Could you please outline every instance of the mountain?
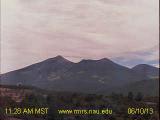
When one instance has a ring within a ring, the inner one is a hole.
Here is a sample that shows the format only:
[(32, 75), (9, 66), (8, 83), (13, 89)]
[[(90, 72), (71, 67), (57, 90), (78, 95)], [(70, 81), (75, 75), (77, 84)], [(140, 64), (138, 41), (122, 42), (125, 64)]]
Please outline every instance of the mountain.
[(59, 79), (58, 77), (59, 75), (64, 73), (69, 68), (74, 64), (61, 56), (56, 56), (58, 57), (48, 59), (39, 63), (37, 63), (27, 67), (14, 71), (1, 75), (1, 83), (4, 84), (9, 84), (13, 85), (18, 84), (31, 85), (35, 86), (44, 87), (46, 84), (51, 78), (52, 76), (52, 79)]
[(51, 58), (41, 62), (29, 66), (18, 70), (7, 73), (1, 75), (1, 84), (7, 84), (12, 85), (21, 84), (29, 86), (34, 86), (45, 89), (59, 91), (85, 92), (90, 93), (96, 93), (100, 91), (104, 93), (103, 89), (104, 90), (108, 93), (114, 89), (128, 84), (132, 84), (136, 82), (144, 80), (149, 78), (140, 72), (138, 72), (134, 69), (130, 69), (126, 67), (120, 65), (106, 58), (105, 58), (98, 60), (83, 60), (77, 63), (70, 62), (70, 61), (66, 59), (61, 56), (56, 56), (58, 57)]
[(155, 79), (145, 80), (144, 80), (132, 83), (133, 84), (129, 84), (124, 86), (119, 89), (117, 89), (117, 92), (122, 93), (127, 95), (129, 91), (130, 92), (131, 92), (135, 94), (135, 95), (139, 92), (140, 92), (144, 95), (149, 96), (158, 96), (159, 94), (159, 79), (157, 78), (153, 78)]
[(138, 73), (141, 74), (146, 77), (153, 78), (158, 78), (159, 76), (159, 68), (154, 67), (146, 64), (142, 64), (138, 65), (132, 68), (132, 70), (133, 70)]

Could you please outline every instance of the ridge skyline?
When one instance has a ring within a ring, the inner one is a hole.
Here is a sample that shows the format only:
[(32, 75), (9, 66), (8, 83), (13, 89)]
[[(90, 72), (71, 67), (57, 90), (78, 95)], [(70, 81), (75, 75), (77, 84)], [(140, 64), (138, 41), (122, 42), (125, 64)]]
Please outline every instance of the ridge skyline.
[[(125, 65), (119, 63), (115, 61), (110, 58), (105, 57), (98, 59), (81, 59), (80, 61), (76, 62), (73, 61), (68, 59), (70, 57), (68, 56), (66, 57), (62, 55), (58, 55), (53, 57), (52, 57), (42, 60), (38, 62), (32, 63), (23, 67), (16, 69), (6, 72), (1, 72), (0, 70), (1, 73), (0, 74), (4, 74), (14, 71), (20, 70), (31, 66), (36, 64), (51, 60), (51, 61), (54, 60), (63, 60), (65, 63), (65, 61), (68, 62), (75, 64), (78, 64), (82, 62), (89, 61), (95, 62), (100, 61), (107, 62), (111, 62), (118, 65), (125, 67), (129, 69), (132, 69), (137, 66), (141, 66), (141, 65), (153, 67), (158, 69), (160, 68), (149, 64), (142, 63), (138, 64), (137, 64), (131, 67), (129, 67)], [(79, 55), (78, 57), (80, 58)]]

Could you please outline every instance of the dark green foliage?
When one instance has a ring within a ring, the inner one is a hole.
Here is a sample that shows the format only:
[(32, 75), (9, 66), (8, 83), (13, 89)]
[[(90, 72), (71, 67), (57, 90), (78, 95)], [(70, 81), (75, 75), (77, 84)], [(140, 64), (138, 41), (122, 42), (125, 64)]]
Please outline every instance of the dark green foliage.
[(85, 97), (85, 101), (88, 102), (90, 102), (94, 100), (94, 97), (91, 95), (89, 95)]
[[(64, 92), (66, 93), (57, 92), (51, 93), (53, 92), (44, 92), (44, 94), (35, 91), (31, 93), (33, 94), (28, 94), (21, 103), (22, 108), (23, 107), (48, 107), (48, 114), (44, 116), (39, 116), (42, 117), (46, 120), (70, 120), (70, 117), (74, 117), (71, 119), (80, 120), (136, 120), (134, 119), (141, 120), (157, 120), (159, 112), (158, 111), (158, 104), (154, 104), (150, 106), (146, 104), (146, 101), (154, 103), (158, 103), (158, 98), (156, 97), (144, 97), (143, 99), (143, 94), (139, 93), (138, 92), (134, 98), (134, 96), (132, 92), (128, 92), (128, 96), (124, 96), (121, 94), (117, 94), (113, 93), (111, 96), (107, 96), (95, 94), (88, 94), (76, 93)], [(113, 110), (113, 114), (111, 115), (87, 115), (85, 116), (81, 115), (75, 116), (77, 115), (66, 115), (58, 114), (58, 110), (61, 109), (97, 109), (101, 110), (102, 109), (107, 109), (105, 108), (109, 108)], [(128, 107), (143, 107), (141, 108), (150, 107), (154, 107), (157, 115), (136, 115), (138, 114), (132, 115), (128, 115), (127, 113)], [(13, 101), (9, 98), (5, 98), (8, 106)], [(27, 116), (20, 116), (20, 119), (22, 119), (26, 117)], [(17, 105), (18, 107), (19, 103), (14, 103), (16, 107)], [(38, 116), (32, 116), (33, 118), (35, 117), (36, 118)], [(5, 104), (1, 104), (2, 106)]]
[(135, 100), (138, 101), (142, 101), (143, 97), (142, 93), (140, 92), (139, 91), (135, 97)]
[(38, 107), (36, 106), (41, 107), (46, 106), (46, 102), (45, 98), (41, 95), (30, 94), (29, 96), (28, 94), (22, 102), (23, 105), (33, 107), (35, 106)]
[(131, 92), (129, 92), (128, 95), (128, 99), (132, 101), (134, 97), (133, 93)]
[(49, 109), (47, 117), (48, 120), (55, 120), (55, 112), (54, 99), (52, 95), (48, 95), (46, 99), (48, 107), (49, 107)]
[(3, 97), (0, 96), (0, 106), (6, 106), (4, 105), (11, 106), (15, 106), (16, 104), (16, 102), (15, 101), (11, 99), (12, 98), (7, 96)]

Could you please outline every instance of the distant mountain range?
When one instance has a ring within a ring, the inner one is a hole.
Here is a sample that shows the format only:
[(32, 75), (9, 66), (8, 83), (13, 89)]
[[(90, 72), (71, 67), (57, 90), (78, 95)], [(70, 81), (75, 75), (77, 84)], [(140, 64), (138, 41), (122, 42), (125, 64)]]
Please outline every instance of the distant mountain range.
[[(157, 95), (157, 91), (155, 93), (153, 88), (159, 88), (158, 84), (159, 80), (159, 68), (158, 68), (144, 64), (138, 65), (134, 67), (131, 69), (120, 65), (106, 58), (105, 58), (98, 60), (83, 60), (77, 63), (74, 63), (66, 59), (61, 56), (56, 56), (58, 57), (51, 58), (46, 60), (18, 70), (6, 73), (1, 75), (1, 84), (13, 85), (20, 84), (39, 87), (40, 88), (51, 90), (60, 91), (84, 92), (91, 93), (99, 93), (108, 94), (112, 92), (116, 92), (116, 88), (120, 88), (122, 92), (139, 90), (139, 92), (141, 92), (147, 95)], [(137, 83), (138, 85), (142, 84), (142, 89), (137, 89)], [(122, 90), (121, 88), (126, 88), (126, 90)], [(151, 86), (147, 87), (148, 83)], [(157, 79), (158, 80), (153, 80), (153, 79)], [(134, 89), (129, 89), (129, 88), (133, 88)], [(153, 94), (148, 94), (148, 93), (152, 93)]]
[(159, 71), (159, 69), (149, 65), (143, 64), (139, 64), (141, 65), (138, 65), (132, 68), (135, 72), (139, 73), (146, 77), (153, 78), (158, 77)]

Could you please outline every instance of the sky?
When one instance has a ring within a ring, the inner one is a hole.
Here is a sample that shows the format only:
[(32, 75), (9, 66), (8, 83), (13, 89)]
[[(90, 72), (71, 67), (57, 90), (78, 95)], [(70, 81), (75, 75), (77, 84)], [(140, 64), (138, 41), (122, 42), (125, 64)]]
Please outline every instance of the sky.
[(149, 64), (155, 66), (159, 66), (159, 5), (159, 0), (122, 0), (98, 0), (28, 0), (1, 0), (1, 73), (3, 73), (18, 69), (56, 56), (61, 55), (74, 62), (78, 62), (82, 59), (95, 59), (108, 58), (122, 65), (132, 67), (138, 64)]

